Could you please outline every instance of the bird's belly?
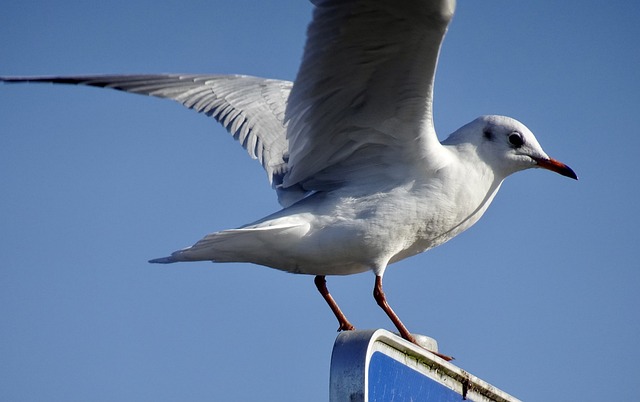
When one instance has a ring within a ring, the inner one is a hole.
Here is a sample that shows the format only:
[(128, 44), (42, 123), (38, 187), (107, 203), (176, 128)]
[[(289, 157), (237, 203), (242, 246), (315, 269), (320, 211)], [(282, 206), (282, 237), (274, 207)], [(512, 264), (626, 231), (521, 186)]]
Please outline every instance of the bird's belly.
[(441, 233), (437, 232), (430, 232), (424, 235), (417, 235), (415, 241), (396, 254), (390, 259), (389, 263), (397, 262), (409, 257), (425, 252), (440, 245), (445, 243), (465, 230), (474, 224), (481, 217), (479, 216), (474, 219), (466, 220), (463, 224), (453, 225), (444, 229)]
[(423, 221), (424, 225), (417, 232), (413, 242), (393, 256), (389, 262), (393, 263), (436, 247), (450, 240), (475, 224), (482, 216), (492, 201), (499, 188), (499, 183), (492, 191), (488, 192), (484, 198), (476, 203), (467, 203), (467, 209), (460, 205), (457, 210), (457, 214), (438, 214), (426, 216)]
[[(293, 273), (315, 275), (349, 275), (364, 272), (371, 269), (371, 258), (376, 255), (377, 250), (369, 247), (363, 241), (363, 234), (351, 227), (349, 231), (340, 230), (334, 226), (313, 231), (302, 237), (287, 239), (275, 239), (273, 253), (263, 253), (256, 259), (251, 262)], [(288, 245), (284, 248), (280, 248), (276, 245)]]
[[(457, 205), (449, 200), (439, 202), (405, 192), (397, 196), (392, 191), (381, 197), (361, 197), (348, 200), (337, 198), (333, 200), (324, 199), (323, 207), (310, 211), (301, 208), (293, 214), (287, 214), (284, 220), (304, 222), (303, 230), (298, 229), (270, 234), (263, 238), (262, 250), (249, 258), (245, 247), (241, 258), (235, 259), (267, 266), (289, 272), (314, 275), (349, 275), (372, 270), (378, 274), (382, 273), (388, 264), (421, 253), (444, 243), (464, 231), (478, 221), (490, 203), (497, 188), (483, 197)], [(279, 213), (262, 224), (279, 219)], [(447, 206), (456, 205), (454, 214)]]

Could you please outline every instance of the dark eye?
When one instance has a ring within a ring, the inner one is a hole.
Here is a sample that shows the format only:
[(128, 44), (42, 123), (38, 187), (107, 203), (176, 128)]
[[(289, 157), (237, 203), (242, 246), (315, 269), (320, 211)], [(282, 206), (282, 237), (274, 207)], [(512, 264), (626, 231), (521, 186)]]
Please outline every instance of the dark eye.
[(493, 135), (492, 131), (489, 128), (485, 128), (483, 131), (483, 133), (484, 137), (488, 140), (493, 140)]
[(509, 135), (508, 139), (510, 144), (515, 147), (517, 148), (521, 147), (524, 143), (524, 139), (523, 139), (521, 134), (516, 132), (514, 132)]

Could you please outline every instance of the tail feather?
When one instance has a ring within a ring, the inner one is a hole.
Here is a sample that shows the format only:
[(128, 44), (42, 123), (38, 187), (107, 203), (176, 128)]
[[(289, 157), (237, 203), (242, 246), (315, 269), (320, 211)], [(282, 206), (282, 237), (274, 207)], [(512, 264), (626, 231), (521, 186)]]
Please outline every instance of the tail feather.
[(148, 261), (149, 263), (168, 264), (177, 262), (179, 261), (172, 256), (167, 256), (169, 257), (164, 257), (160, 258), (152, 259)]
[(170, 256), (153, 259), (148, 261), (150, 263), (169, 264), (177, 262), (193, 261), (197, 261), (199, 259), (190, 258), (188, 254), (184, 252), (188, 251), (192, 248), (190, 247), (183, 249), (173, 252)]
[(170, 256), (149, 260), (150, 263), (166, 264), (185, 261), (243, 262), (251, 262), (263, 265), (273, 266), (280, 258), (283, 251), (278, 249), (282, 247), (288, 248), (308, 232), (309, 227), (307, 223), (279, 222), (264, 226), (254, 226), (228, 230), (209, 234), (192, 246), (173, 252)]

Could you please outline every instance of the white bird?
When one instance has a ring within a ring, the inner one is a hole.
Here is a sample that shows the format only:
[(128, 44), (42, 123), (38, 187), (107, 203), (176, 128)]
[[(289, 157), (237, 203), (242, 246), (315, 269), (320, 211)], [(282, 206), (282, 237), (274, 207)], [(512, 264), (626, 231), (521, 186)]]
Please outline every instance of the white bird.
[(357, 1), (314, 0), (315, 7), (302, 62), (295, 82), (236, 75), (114, 75), (62, 77), (4, 77), (5, 82), (46, 82), (90, 85), (173, 99), (222, 123), (252, 156), (262, 163), (284, 209), (243, 227), (211, 233), (195, 244), (151, 263), (170, 263), (182, 261), (249, 262), (289, 272), (315, 276), (315, 284), (339, 321), (339, 330), (354, 329), (327, 290), (325, 276), (355, 274), (371, 270), (375, 275), (374, 297), (406, 340), (416, 341), (387, 303), (381, 281), (388, 265), (440, 245), (472, 226), (484, 214), (507, 175), (536, 166), (576, 179), (576, 175), (568, 166), (547, 156), (530, 130), (517, 120), (501, 116), (482, 116), (454, 132), (442, 143), (437, 140), (432, 115), (434, 77), (440, 46), (455, 9), (455, 0), (406, 1), (380, 0)]

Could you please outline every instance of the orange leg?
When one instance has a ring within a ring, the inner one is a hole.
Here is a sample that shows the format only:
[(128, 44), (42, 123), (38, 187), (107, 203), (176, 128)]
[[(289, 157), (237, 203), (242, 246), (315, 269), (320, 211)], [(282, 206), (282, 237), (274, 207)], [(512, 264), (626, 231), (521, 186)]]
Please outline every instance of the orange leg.
[(326, 281), (325, 276), (321, 275), (315, 276), (314, 282), (318, 290), (327, 303), (338, 320), (339, 324), (338, 332), (343, 331), (351, 330), (355, 330), (355, 327), (348, 321), (346, 317), (342, 312), (337, 304), (329, 292), (326, 286)]
[[(375, 285), (373, 295), (377, 303), (385, 312), (394, 324), (403, 338), (419, 346), (415, 339), (407, 329), (393, 310), (388, 303), (382, 288), (382, 276), (376, 276)], [(453, 360), (453, 358), (436, 352), (430, 351), (431, 352), (447, 361)]]

